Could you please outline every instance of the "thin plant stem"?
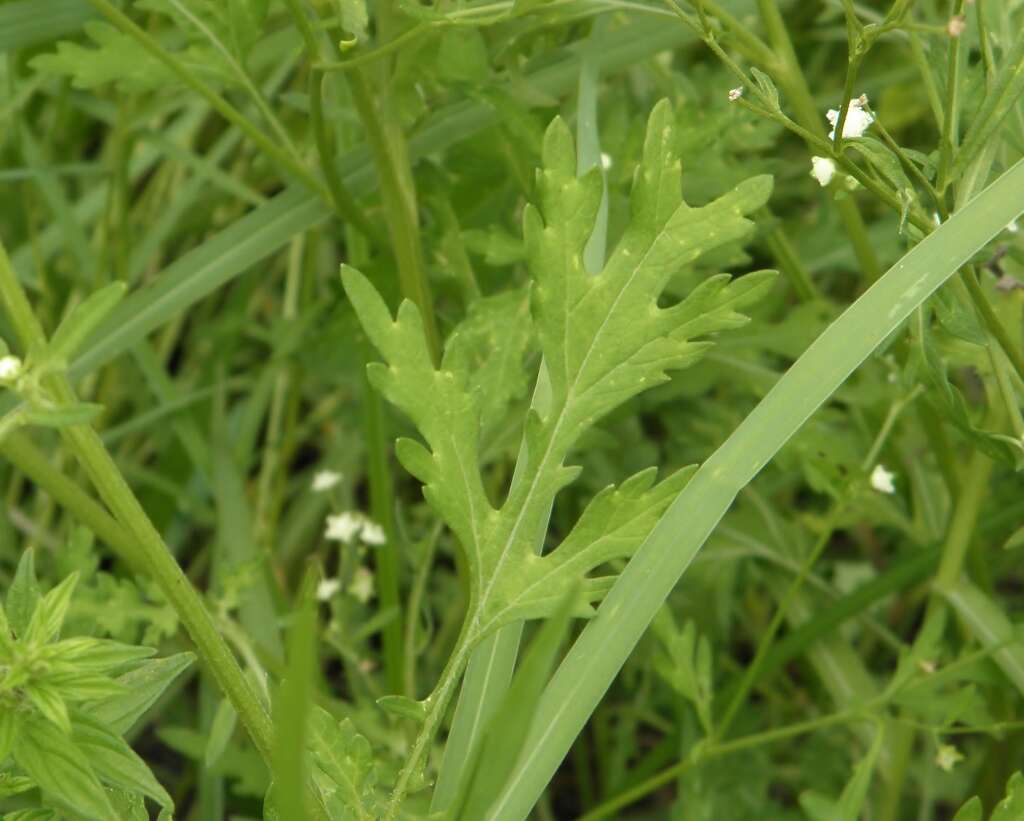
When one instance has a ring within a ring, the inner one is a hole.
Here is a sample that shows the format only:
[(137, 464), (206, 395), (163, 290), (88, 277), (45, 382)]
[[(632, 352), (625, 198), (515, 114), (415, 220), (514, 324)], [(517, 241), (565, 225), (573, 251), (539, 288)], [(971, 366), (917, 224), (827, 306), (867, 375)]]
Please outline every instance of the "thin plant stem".
[(407, 697), (415, 698), (418, 691), (416, 673), (416, 648), (420, 609), (426, 590), (441, 531), (441, 525), (439, 522), (425, 542), (408, 598), (406, 610), (404, 645), (404, 692)]
[(399, 773), (392, 791), (384, 817), (385, 821), (391, 821), (399, 817), (400, 808), (415, 775), (421, 766), (428, 747), (439, 729), (441, 720), (445, 714), (468, 662), (471, 651), (475, 645), (464, 626), (460, 636), (431, 695), (426, 700), (426, 711), (421, 728), (406, 758), (406, 762)]
[(848, 66), (844, 85), (844, 89), (833, 138), (834, 150), (838, 155), (842, 150), (843, 134), (853, 96), (853, 90), (863, 57), (863, 53), (855, 53), (851, 53), (848, 60)]
[(908, 39), (912, 59), (918, 70), (929, 104), (937, 128), (941, 128), (943, 120), (943, 107), (941, 97), (931, 69), (917, 33), (908, 31)]
[(978, 29), (978, 39), (982, 62), (985, 69), (986, 88), (990, 89), (996, 70), (989, 39), (987, 22), (985, 16), (985, 11), (987, 4), (984, 0), (975, 3), (976, 22)]
[(405, 139), (392, 115), (380, 109), (391, 106), (387, 96), (374, 93), (363, 70), (358, 70), (348, 75), (353, 101), (367, 131), (367, 139), (377, 167), (391, 241), (395, 255), (402, 294), (419, 308), (431, 354), (435, 362), (440, 362), (440, 336), (423, 259), (416, 194)]
[[(173, 607), (195, 643), (201, 657), (222, 690), (231, 701), (259, 753), (269, 764), (273, 749), (273, 730), (268, 712), (223, 638), (201, 597), (184, 574), (136, 498), (95, 430), (88, 426), (76, 425), (61, 429), (62, 437), (119, 523), (135, 541), (133, 552), (139, 563), (145, 567)], [(0, 300), (16, 332), (27, 350), (44, 350), (46, 345), (46, 336), (11, 266), (5, 249), (0, 243)], [(59, 373), (45, 377), (44, 386), (59, 404), (73, 404), (76, 400), (68, 379)]]
[(386, 420), (386, 412), (381, 396), (366, 377), (364, 368), (364, 427), (368, 452), (367, 470), (372, 516), (385, 530), (386, 542), (374, 551), (379, 603), (382, 610), (394, 610), (396, 615), (385, 624), (382, 630), (384, 671), (389, 693), (402, 693), (405, 684), (403, 644), (404, 619), (399, 580), (399, 540), (395, 520), (395, 495), (393, 477), (389, 462), (389, 442)]
[[(335, 160), (335, 145), (328, 131), (323, 113), (324, 76), (310, 66), (307, 86), (310, 112), (310, 125), (319, 159), (321, 170), (330, 193), (330, 201), (339, 215), (353, 224), (366, 236), (380, 246), (384, 245), (382, 234), (360, 208), (338, 172)], [(314, 28), (300, 0), (286, 0), (286, 4), (302, 36), (309, 60), (315, 60), (322, 51)]]
[(775, 219), (770, 217), (766, 225), (765, 240), (778, 266), (786, 275), (796, 295), (803, 301), (813, 301), (823, 298), (808, 270), (799, 257), (797, 251)]
[[(275, 481), (280, 476), (282, 459), (282, 429), (284, 424), (286, 403), (292, 384), (291, 374), (288, 369), (281, 369), (276, 378), (268, 416), (263, 455), (257, 485), (255, 512), (257, 542), (261, 544), (268, 558), (272, 555), (273, 547), (274, 520), (276, 516), (272, 514), (271, 497)], [(285, 279), (285, 290), (281, 315), (284, 320), (294, 320), (297, 313), (298, 292), (305, 246), (305, 235), (300, 235), (291, 242)]]
[(978, 310), (987, 328), (1006, 354), (1012, 366), (1019, 376), (1024, 380), (1024, 357), (993, 308), (981, 286), (973, 266), (965, 266), (961, 278), (973, 303)]
[[(950, 181), (949, 176), (954, 151), (959, 143), (959, 96), (960, 36), (950, 36), (947, 53), (946, 95), (943, 125), (940, 143), (940, 155), (937, 182), (938, 191), (944, 194)], [(962, 14), (964, 0), (955, 0), (954, 16)]]
[(933, 584), (936, 591), (941, 593), (950, 589), (959, 579), (972, 537), (974, 533), (982, 505), (988, 492), (990, 477), (994, 466), (990, 457), (976, 449), (972, 454), (961, 484), (961, 490), (942, 550), (940, 562)]
[(1011, 377), (1007, 369), (1006, 356), (999, 346), (990, 342), (986, 347), (993, 369), (998, 389), (1007, 412), (1014, 435), (1020, 440), (1024, 442), (1024, 420), (1012, 383)]

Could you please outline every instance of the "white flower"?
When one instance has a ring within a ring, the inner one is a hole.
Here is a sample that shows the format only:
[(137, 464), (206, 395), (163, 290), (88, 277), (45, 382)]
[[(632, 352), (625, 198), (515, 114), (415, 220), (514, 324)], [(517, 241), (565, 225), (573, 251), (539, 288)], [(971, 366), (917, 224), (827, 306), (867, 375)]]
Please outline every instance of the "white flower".
[(367, 568), (363, 566), (358, 566), (355, 571), (354, 576), (352, 581), (347, 589), (350, 594), (362, 604), (366, 604), (375, 594), (373, 573)]
[(325, 539), (341, 541), (349, 545), (357, 535), (364, 544), (375, 546), (381, 545), (386, 542), (386, 535), (381, 525), (373, 521), (359, 511), (349, 511), (338, 514), (328, 516), (325, 534)]
[(345, 512), (340, 514), (328, 516), (326, 529), (324, 537), (329, 540), (341, 541), (348, 544), (362, 528), (363, 524), (360, 514), (350, 512)]
[(1009, 233), (1015, 234), (1019, 232), (1020, 228), (1016, 220), (1014, 220), (1007, 224), (1006, 229)]
[(824, 157), (816, 156), (812, 156), (811, 160), (812, 164), (810, 175), (815, 178), (822, 187), (827, 186), (833, 178), (836, 171), (836, 166), (833, 160)]
[(363, 521), (360, 538), (363, 542), (368, 545), (378, 546), (386, 543), (386, 535), (381, 525), (368, 519)]
[(956, 38), (963, 34), (967, 27), (966, 17), (962, 14), (953, 16), (948, 22), (946, 28), (947, 32), (950, 37)]
[(18, 357), (11, 355), (7, 355), (0, 358), (0, 382), (12, 382), (18, 377), (22, 369), (22, 362)]
[(323, 492), (329, 490), (338, 484), (343, 478), (342, 474), (340, 473), (325, 469), (317, 472), (314, 476), (311, 485), (312, 492)]
[(341, 588), (341, 583), (339, 579), (335, 578), (322, 579), (318, 584), (316, 591), (316, 597), (319, 601), (324, 602), (328, 601), (334, 597)]
[(600, 164), (602, 169), (607, 170), (611, 169), (613, 163), (612, 159), (608, 153), (602, 152), (600, 155)]
[(889, 471), (881, 464), (877, 464), (873, 470), (870, 477), (870, 483), (872, 488), (881, 493), (892, 494), (896, 491), (893, 481), (895, 477), (895, 473)]
[(728, 99), (730, 102), (738, 100), (742, 96), (744, 92), (744, 88), (742, 86), (731, 89), (728, 93)]
[(959, 761), (963, 760), (963, 756), (957, 748), (951, 745), (941, 745), (938, 750), (935, 759), (936, 765), (946, 772), (950, 772)]
[[(843, 129), (843, 138), (858, 138), (862, 136), (870, 125), (874, 122), (874, 116), (863, 108), (867, 101), (866, 95), (862, 95), (858, 98), (850, 100), (847, 110), (847, 114)], [(826, 113), (826, 118), (833, 128), (827, 137), (831, 140), (835, 140), (835, 131), (839, 118), (839, 110), (831, 109)]]

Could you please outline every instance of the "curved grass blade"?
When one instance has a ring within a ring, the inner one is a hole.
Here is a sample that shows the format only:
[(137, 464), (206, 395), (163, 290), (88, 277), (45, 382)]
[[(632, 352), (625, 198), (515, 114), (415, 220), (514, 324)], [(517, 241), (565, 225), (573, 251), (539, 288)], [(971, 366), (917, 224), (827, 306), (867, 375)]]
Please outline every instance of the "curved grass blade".
[(956, 214), (909, 252), (848, 309), (804, 353), (729, 438), (699, 469), (628, 565), (559, 668), (542, 697), (525, 747), (531, 751), (523, 758), (488, 813), (488, 819), (525, 819), (573, 742), (664, 601), (739, 492), (890, 333), (980, 248), (1024, 210), (1024, 159), (1013, 166)]

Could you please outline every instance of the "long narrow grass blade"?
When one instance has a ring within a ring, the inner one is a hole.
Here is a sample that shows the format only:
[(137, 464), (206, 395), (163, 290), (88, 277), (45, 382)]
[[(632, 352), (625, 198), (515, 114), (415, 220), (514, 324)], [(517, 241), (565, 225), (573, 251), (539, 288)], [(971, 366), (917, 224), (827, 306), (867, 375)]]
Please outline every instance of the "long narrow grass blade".
[(804, 353), (726, 442), (707, 460), (666, 513), (625, 570), (554, 676), (541, 700), (526, 747), (531, 751), (521, 762), (489, 812), (488, 819), (524, 819), (663, 602), (740, 491), (891, 332), (980, 248), (1024, 210), (1024, 161), (1018, 162), (937, 230), (910, 251), (845, 312)]

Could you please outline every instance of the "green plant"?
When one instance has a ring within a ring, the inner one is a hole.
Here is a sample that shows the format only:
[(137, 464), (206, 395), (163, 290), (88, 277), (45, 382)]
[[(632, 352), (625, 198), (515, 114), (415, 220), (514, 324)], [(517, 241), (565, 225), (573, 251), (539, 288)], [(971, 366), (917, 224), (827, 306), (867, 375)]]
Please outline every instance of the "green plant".
[(1017, 219), (1024, 210), (1024, 9), (1018, 1), (709, 0), (398, 3), (355, 0), (49, 0), (0, 3), (0, 389), (0, 814), (10, 818), (261, 817), (278, 819), (612, 817), (872, 819), (1016, 817), (1024, 666), (1018, 620), (1024, 443), (1024, 259)]

